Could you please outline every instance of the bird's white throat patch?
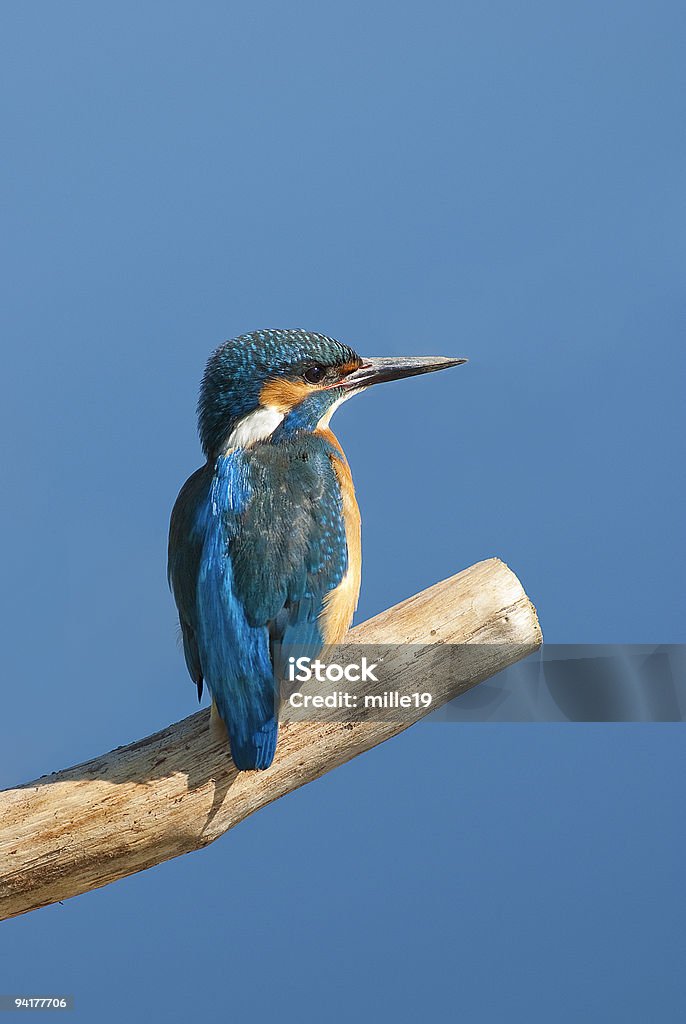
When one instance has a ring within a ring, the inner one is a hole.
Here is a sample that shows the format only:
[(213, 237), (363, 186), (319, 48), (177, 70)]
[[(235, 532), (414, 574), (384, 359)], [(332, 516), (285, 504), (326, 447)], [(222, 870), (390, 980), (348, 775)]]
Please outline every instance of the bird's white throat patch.
[[(266, 440), (283, 421), (285, 414), (273, 406), (263, 406), (248, 414), (240, 420), (229, 436), (224, 449), (224, 454), (237, 447), (247, 447), (261, 440)], [(364, 389), (359, 388), (340, 397), (329, 407), (317, 425), (318, 429), (327, 428), (333, 414), (337, 408), (355, 394)]]
[(330, 421), (335, 411), (345, 402), (363, 389), (357, 389), (344, 394), (331, 404), (323, 416), (319, 421), (317, 425), (317, 429), (325, 429), (329, 427)]
[(227, 441), (225, 449), (227, 451), (237, 447), (247, 447), (261, 440), (268, 438), (284, 419), (284, 414), (272, 406), (265, 406), (257, 409), (242, 418), (231, 433)]

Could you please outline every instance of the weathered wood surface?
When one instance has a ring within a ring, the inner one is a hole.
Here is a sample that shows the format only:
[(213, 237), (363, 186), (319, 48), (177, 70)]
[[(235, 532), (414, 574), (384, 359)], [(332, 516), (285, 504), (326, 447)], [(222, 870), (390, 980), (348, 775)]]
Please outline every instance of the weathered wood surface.
[[(267, 772), (236, 773), (228, 754), (224, 736), (209, 725), (209, 711), (202, 711), (153, 735), (83, 764), (0, 793), (0, 919), (8, 918), (103, 885), (176, 856), (203, 847), (255, 811), (400, 732), (428, 713), (419, 708), (403, 721), (376, 721), (362, 713), (356, 722), (287, 722), (282, 726), (275, 763)], [(534, 608), (513, 572), (498, 559), (489, 559), (435, 585), (353, 629), (342, 646), (342, 655), (351, 644), (399, 644), (396, 670), (405, 687), (433, 690), (432, 710), (538, 648), (542, 638)], [(450, 672), (432, 672), (431, 648), (405, 645), (461, 644), (459, 678)]]

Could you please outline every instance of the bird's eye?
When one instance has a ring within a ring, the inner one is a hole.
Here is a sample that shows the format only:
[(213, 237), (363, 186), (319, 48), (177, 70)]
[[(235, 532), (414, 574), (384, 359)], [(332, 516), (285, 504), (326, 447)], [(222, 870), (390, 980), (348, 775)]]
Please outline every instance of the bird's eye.
[(313, 384), (320, 383), (327, 373), (326, 368), (318, 364), (314, 364), (306, 369), (303, 374), (304, 378), (308, 383)]

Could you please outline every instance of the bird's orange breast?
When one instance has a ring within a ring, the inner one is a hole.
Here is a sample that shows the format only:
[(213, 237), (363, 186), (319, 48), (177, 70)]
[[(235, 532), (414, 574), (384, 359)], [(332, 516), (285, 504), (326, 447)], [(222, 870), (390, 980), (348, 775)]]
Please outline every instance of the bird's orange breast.
[(336, 448), (336, 454), (331, 456), (332, 465), (337, 478), (341, 493), (348, 555), (348, 568), (340, 583), (325, 596), (323, 609), (319, 619), (324, 640), (326, 645), (336, 644), (343, 638), (351, 624), (357, 606), (361, 581), (361, 521), (350, 468), (338, 440), (330, 429), (324, 428), (316, 432)]

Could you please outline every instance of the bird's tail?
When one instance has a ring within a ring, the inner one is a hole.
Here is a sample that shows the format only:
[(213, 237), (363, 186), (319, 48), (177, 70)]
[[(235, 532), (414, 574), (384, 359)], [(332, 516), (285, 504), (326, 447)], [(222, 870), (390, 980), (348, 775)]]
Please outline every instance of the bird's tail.
[(267, 769), (272, 763), (275, 753), (278, 736), (278, 721), (277, 710), (273, 700), (255, 703), (253, 699), (244, 703), (240, 699), (235, 690), (229, 696), (220, 689), (213, 699), (212, 713), (221, 719), (228, 735), (232, 759), (240, 771)]
[(275, 753), (278, 735), (278, 722), (275, 715), (245, 736), (240, 730), (228, 729), (230, 746), (232, 757), (237, 768), (241, 771), (256, 769), (261, 770), (267, 769), (272, 763)]

